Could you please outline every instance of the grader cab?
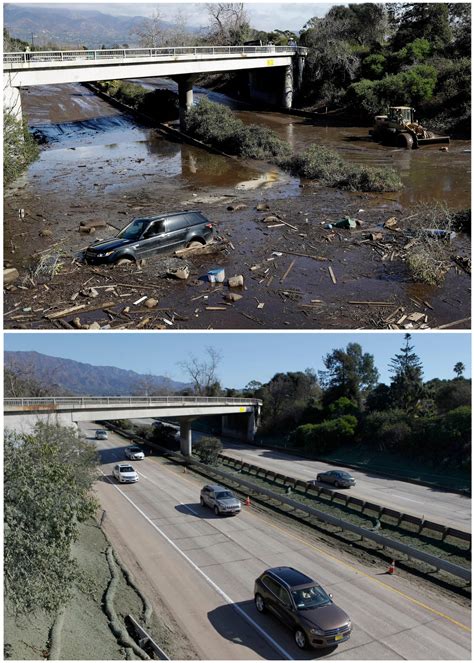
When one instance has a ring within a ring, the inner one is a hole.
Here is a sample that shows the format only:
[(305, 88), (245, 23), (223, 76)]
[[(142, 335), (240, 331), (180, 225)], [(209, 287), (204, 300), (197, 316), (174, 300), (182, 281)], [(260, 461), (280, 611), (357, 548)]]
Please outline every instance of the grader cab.
[(403, 106), (389, 107), (388, 115), (379, 115), (375, 117), (375, 121), (373, 129), (369, 132), (376, 141), (409, 149), (415, 149), (421, 146), (436, 144), (445, 144), (450, 142), (449, 136), (438, 136), (431, 132), (425, 129), (422, 125), (415, 121), (415, 113), (413, 108)]

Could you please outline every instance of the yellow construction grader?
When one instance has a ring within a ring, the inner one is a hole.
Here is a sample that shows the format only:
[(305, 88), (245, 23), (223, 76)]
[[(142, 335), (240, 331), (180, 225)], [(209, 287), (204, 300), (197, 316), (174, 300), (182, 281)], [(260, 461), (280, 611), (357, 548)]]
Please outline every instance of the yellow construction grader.
[(369, 132), (375, 141), (408, 149), (416, 149), (421, 146), (436, 144), (445, 144), (450, 142), (449, 136), (439, 136), (425, 129), (422, 125), (415, 121), (415, 116), (414, 109), (410, 107), (400, 106), (390, 107), (387, 115), (376, 115), (374, 126)]

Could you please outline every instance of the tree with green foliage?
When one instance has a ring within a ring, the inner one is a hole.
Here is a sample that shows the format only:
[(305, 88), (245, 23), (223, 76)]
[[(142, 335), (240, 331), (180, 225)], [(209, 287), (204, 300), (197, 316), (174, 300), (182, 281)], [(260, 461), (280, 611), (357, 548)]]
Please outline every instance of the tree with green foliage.
[(412, 411), (418, 406), (425, 393), (422, 380), (423, 372), (422, 363), (414, 351), (414, 347), (411, 343), (411, 335), (407, 333), (405, 336), (405, 343), (400, 353), (395, 355), (392, 359), (389, 365), (389, 370), (393, 375), (391, 386), (392, 401), (395, 406), (407, 412)]
[(399, 11), (398, 20), (398, 25), (392, 41), (392, 47), (396, 50), (402, 47), (418, 38), (424, 38), (430, 41), (436, 49), (442, 49), (448, 46), (452, 39), (453, 35), (450, 24), (448, 3), (425, 3), (418, 2), (414, 3), (402, 3)]
[(96, 476), (97, 457), (95, 447), (77, 434), (76, 430), (51, 423), (37, 423), (31, 435), (6, 431), (4, 445), (4, 573), (5, 595), (9, 608), (17, 614), (28, 614), (36, 610), (55, 611), (68, 601), (73, 583), (79, 580), (77, 564), (71, 555), (71, 546), (77, 538), (79, 524), (94, 515), (97, 504), (90, 491)]
[(202, 463), (212, 465), (216, 465), (218, 461), (219, 455), (221, 453), (223, 446), (220, 440), (214, 437), (203, 437), (198, 442), (193, 444), (193, 453), (198, 456)]
[(463, 378), (463, 374), (465, 370), (465, 365), (461, 362), (457, 362), (454, 367), (453, 370), (456, 375), (457, 380), (458, 379), (462, 379)]
[(4, 121), (3, 144), (3, 158), (4, 170), (3, 177), (4, 185), (7, 185), (14, 181), (39, 155), (39, 149), (37, 144), (29, 132), (26, 120), (19, 121), (12, 113), (5, 111), (3, 117)]
[(325, 390), (323, 402), (329, 403), (342, 397), (346, 397), (360, 408), (367, 396), (377, 383), (379, 374), (374, 362), (374, 356), (368, 353), (363, 353), (362, 348), (358, 343), (349, 343), (346, 349), (335, 349), (324, 358), (324, 364), (327, 370), (319, 373), (320, 381)]
[(297, 448), (304, 448), (305, 451), (315, 455), (331, 452), (341, 445), (349, 443), (354, 439), (358, 421), (356, 417), (351, 415), (344, 415), (344, 416), (332, 419), (325, 420), (319, 424), (305, 424), (298, 427), (289, 435), (289, 444)]

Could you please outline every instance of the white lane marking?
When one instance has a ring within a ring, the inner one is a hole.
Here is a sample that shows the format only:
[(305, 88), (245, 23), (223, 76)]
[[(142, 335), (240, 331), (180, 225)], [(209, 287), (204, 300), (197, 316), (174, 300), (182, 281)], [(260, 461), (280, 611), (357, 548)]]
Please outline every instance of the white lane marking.
[(252, 626), (282, 655), (282, 657), (288, 660), (293, 660), (292, 656), (282, 647), (268, 634), (239, 606), (206, 574), (161, 530), (117, 485), (112, 483), (108, 477), (101, 471), (101, 472), (116, 490), (122, 494), (125, 498), (145, 519), (189, 564), (201, 575), (216, 592)]
[(402, 499), (407, 501), (416, 502), (414, 503), (424, 504), (424, 502), (417, 500), (415, 500), (401, 496), (394, 496), (398, 499)]

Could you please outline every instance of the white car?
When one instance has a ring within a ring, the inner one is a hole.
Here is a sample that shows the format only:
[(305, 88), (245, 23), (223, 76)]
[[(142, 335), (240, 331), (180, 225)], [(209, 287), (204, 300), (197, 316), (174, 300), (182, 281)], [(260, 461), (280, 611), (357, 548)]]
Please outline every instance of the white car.
[(107, 440), (108, 438), (108, 434), (107, 430), (101, 429), (95, 431), (95, 439), (100, 440)]
[(139, 477), (137, 473), (131, 465), (122, 463), (120, 463), (114, 466), (113, 475), (118, 482), (123, 483), (133, 483), (138, 481)]
[(130, 446), (125, 449), (125, 454), (128, 459), (133, 460), (142, 460), (146, 457), (143, 451), (139, 446), (135, 445), (131, 446)]

